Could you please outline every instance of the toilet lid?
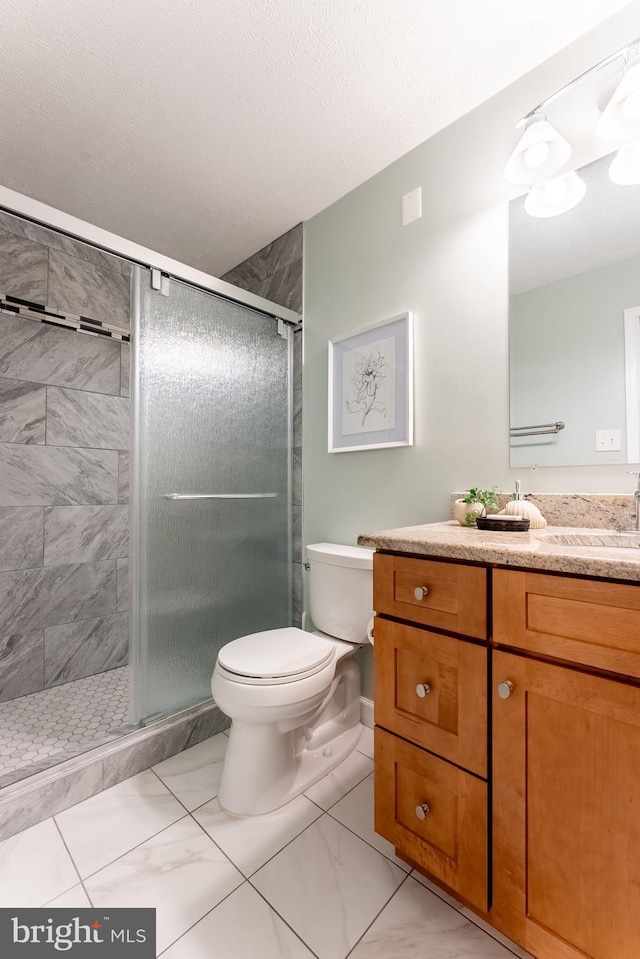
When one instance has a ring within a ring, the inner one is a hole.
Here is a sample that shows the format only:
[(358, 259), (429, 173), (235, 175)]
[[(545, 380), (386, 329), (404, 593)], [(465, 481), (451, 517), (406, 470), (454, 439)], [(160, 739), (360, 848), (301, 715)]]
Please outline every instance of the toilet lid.
[(325, 639), (295, 627), (288, 627), (260, 632), (243, 636), (225, 645), (218, 654), (218, 661), (224, 669), (242, 676), (257, 678), (285, 678), (316, 671), (329, 663), (335, 654), (335, 647)]

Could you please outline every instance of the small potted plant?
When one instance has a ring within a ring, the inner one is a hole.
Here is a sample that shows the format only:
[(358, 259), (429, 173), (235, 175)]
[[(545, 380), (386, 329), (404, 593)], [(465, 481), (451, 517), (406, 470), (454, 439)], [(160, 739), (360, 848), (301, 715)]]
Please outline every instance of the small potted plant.
[(478, 516), (485, 516), (489, 510), (498, 512), (499, 506), (496, 500), (496, 493), (500, 491), (496, 485), (488, 489), (483, 490), (474, 486), (466, 491), (466, 497), (454, 501), (453, 516), (462, 526), (473, 526)]

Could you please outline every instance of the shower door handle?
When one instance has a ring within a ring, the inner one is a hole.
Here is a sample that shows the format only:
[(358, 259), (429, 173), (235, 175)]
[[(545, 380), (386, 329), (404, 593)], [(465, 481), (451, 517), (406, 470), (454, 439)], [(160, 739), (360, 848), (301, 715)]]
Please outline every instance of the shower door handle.
[(228, 494), (189, 494), (170, 493), (163, 494), (163, 498), (170, 500), (202, 500), (235, 499), (249, 499), (272, 498), (276, 498), (278, 493), (261, 493), (239, 494), (230, 493)]

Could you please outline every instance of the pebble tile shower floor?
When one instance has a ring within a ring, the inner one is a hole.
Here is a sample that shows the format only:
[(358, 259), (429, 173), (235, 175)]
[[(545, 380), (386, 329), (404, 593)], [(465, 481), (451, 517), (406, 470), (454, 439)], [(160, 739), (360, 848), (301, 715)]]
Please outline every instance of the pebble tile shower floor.
[(0, 788), (55, 765), (114, 739), (133, 729), (129, 719), (129, 667), (125, 666), (0, 704)]

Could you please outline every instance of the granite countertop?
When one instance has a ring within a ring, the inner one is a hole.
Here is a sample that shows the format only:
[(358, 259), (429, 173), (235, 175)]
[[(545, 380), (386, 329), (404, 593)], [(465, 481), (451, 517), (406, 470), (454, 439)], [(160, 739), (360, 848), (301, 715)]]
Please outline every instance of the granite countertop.
[(455, 520), (437, 523), (379, 531), (358, 536), (358, 545), (386, 550), (530, 569), (557, 571), (566, 573), (625, 580), (640, 581), (640, 548), (609, 546), (566, 545), (546, 542), (549, 536), (580, 534), (596, 535), (601, 531), (605, 539), (612, 531), (586, 528), (548, 526), (544, 529), (525, 532), (509, 532), (487, 531), (460, 526)]

